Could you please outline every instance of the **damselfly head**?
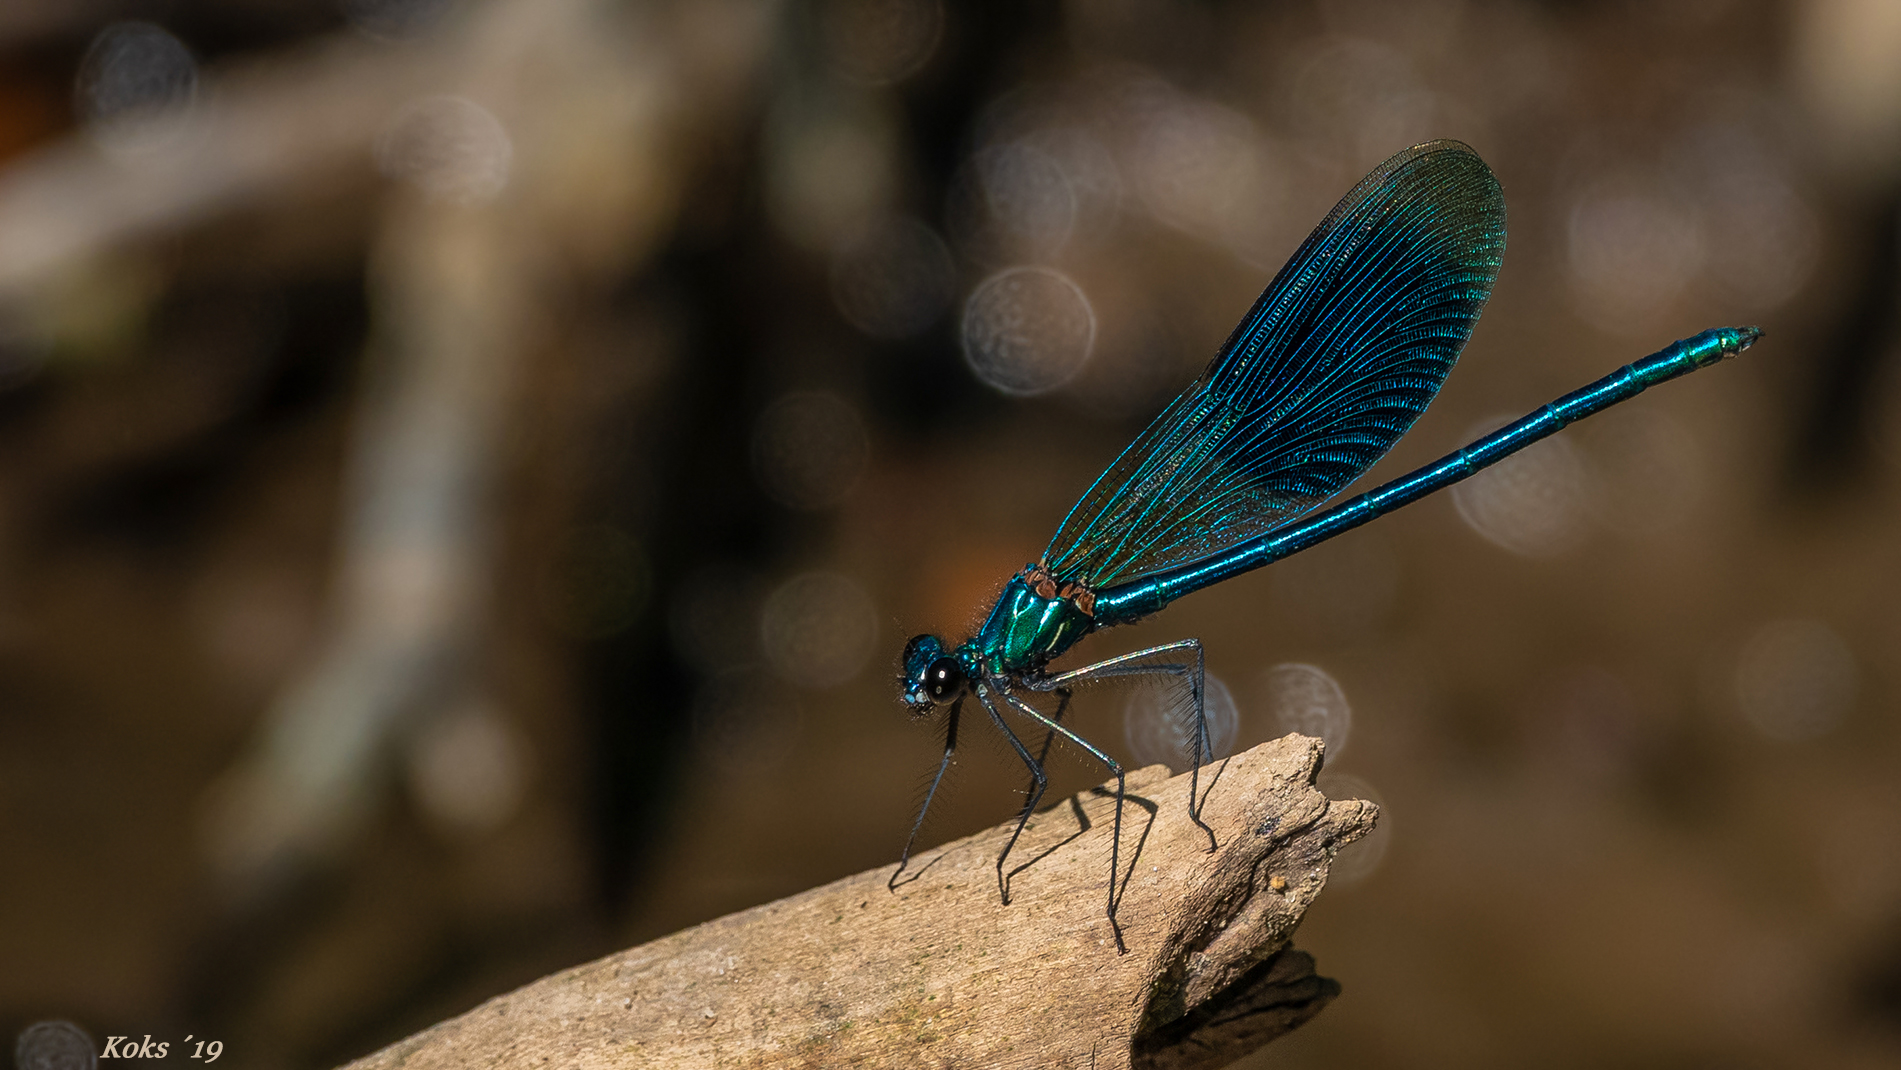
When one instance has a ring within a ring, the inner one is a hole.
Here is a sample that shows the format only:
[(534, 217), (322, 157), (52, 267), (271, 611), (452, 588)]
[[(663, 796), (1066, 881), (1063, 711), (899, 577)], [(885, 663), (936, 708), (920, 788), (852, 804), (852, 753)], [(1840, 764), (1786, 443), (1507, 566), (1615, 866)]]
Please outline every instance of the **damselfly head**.
[(941, 640), (936, 636), (925, 634), (913, 637), (907, 644), (903, 656), (903, 670), (899, 681), (902, 699), (916, 714), (927, 714), (938, 705), (953, 701), (962, 695), (967, 683), (967, 676), (959, 660), (947, 652)]

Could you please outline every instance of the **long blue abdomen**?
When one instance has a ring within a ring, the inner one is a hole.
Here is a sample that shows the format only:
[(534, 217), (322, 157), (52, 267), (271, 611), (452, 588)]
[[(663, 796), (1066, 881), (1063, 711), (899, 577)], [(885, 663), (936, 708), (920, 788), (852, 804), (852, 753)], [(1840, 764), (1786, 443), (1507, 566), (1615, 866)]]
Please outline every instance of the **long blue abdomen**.
[(1684, 340), (1622, 368), (1437, 461), (1303, 521), (1292, 523), (1214, 556), (1096, 593), (1095, 610), (1100, 625), (1123, 623), (1157, 611), (1178, 597), (1292, 555), (1462, 480), (1581, 419), (1635, 396), (1649, 387), (1714, 364), (1749, 347), (1762, 334), (1757, 327), (1713, 329)]

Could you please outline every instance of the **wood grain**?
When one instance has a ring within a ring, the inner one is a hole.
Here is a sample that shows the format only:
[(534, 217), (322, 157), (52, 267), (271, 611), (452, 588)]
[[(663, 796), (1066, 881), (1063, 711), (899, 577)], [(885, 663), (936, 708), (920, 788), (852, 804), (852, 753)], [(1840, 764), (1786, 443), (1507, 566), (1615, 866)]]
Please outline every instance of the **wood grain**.
[(1312, 784), (1322, 759), (1319, 740), (1289, 735), (1204, 769), (1205, 816), (1220, 841), (1215, 851), (1186, 815), (1188, 781), (1158, 765), (1130, 774), (1119, 916), (1129, 952), (1119, 955), (1104, 911), (1113, 796), (1099, 787), (1036, 815), (1012, 859), (1011, 903), (1001, 903), (993, 860), (1011, 827), (1005, 824), (923, 854), (894, 892), (888, 865), (710, 922), (542, 979), (354, 1063), (349, 1070), (487, 1067), (994, 1067), (1195, 1068), (1221, 1066), (1307, 1020), (1340, 990), (1287, 942), (1341, 846), (1371, 830), (1377, 810), (1365, 801), (1328, 801)]

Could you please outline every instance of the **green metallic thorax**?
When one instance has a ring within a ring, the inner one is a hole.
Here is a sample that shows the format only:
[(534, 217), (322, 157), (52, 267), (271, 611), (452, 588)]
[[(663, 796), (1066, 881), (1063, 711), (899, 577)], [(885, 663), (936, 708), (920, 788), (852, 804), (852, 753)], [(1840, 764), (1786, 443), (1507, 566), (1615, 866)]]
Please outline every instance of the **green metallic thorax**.
[(960, 648), (959, 655), (988, 675), (1011, 675), (1040, 668), (1097, 627), (1095, 618), (1081, 610), (1072, 598), (1039, 596), (1024, 575), (1017, 575), (1006, 586), (977, 636)]

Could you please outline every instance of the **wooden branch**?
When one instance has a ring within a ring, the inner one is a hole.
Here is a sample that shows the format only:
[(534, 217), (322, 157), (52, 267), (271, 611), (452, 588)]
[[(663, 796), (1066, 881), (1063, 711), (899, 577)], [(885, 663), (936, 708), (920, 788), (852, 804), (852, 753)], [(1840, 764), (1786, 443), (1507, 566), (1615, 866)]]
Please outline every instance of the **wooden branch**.
[[(204, 71), (202, 88), (190, 113), (162, 120), (179, 128), (164, 143), (128, 156), (105, 150), (84, 130), (0, 167), (0, 306), (44, 301), (43, 291), (88, 259), (138, 241), (247, 209), (299, 212), (303, 199), (372, 179), (372, 144), (407, 101), (442, 93), (473, 95), (510, 125), (518, 174), (510, 184), (546, 184), (537, 203), (541, 224), (568, 224), (560, 236), (623, 243), (636, 250), (662, 221), (600, 216), (657, 172), (672, 180), (698, 144), (680, 131), (725, 130), (745, 121), (745, 88), (768, 51), (774, 6), (741, 0), (699, 0), (677, 5), (626, 5), (607, 0), (484, 0), (463, 4), (423, 39), (393, 45), (340, 34), (307, 42), (292, 51), (248, 57)], [(0, 43), (53, 17), (12, 10), (20, 0), (0, 0)], [(601, 179), (591, 168), (625, 169), (618, 180)], [(74, 0), (44, 6), (74, 9)]]
[(1215, 852), (1185, 814), (1189, 780), (1157, 765), (1129, 775), (1119, 916), (1129, 951), (1119, 955), (1104, 911), (1113, 795), (1100, 787), (1036, 816), (1012, 857), (1011, 904), (1000, 902), (994, 860), (1011, 827), (1004, 824), (922, 855), (894, 893), (889, 865), (714, 921), (543, 979), (349, 1065), (351, 1070), (487, 1067), (912, 1066), (1209, 1068), (1223, 1065), (1307, 1020), (1340, 991), (1287, 943), (1340, 846), (1371, 830), (1377, 810), (1365, 801), (1330, 802), (1312, 785), (1322, 757), (1319, 740), (1288, 735), (1204, 770), (1205, 816), (1220, 841)]

